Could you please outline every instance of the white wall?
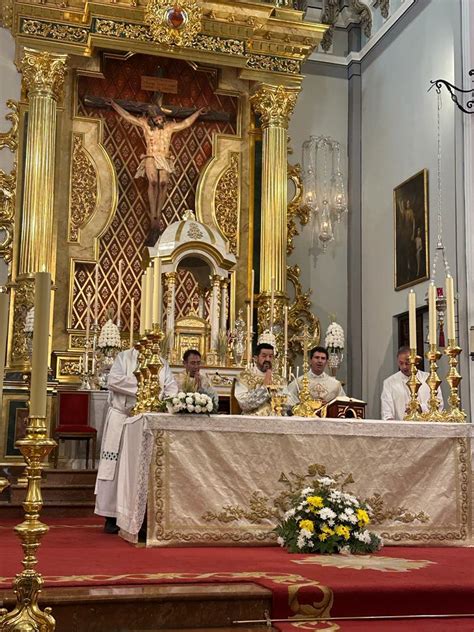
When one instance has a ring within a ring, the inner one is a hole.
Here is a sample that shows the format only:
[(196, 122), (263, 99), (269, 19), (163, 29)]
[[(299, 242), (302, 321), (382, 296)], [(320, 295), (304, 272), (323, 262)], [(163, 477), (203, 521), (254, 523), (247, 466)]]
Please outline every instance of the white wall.
[[(4, 119), (5, 115), (11, 111), (6, 106), (6, 100), (11, 99), (18, 101), (20, 97), (20, 76), (13, 62), (15, 49), (14, 41), (9, 31), (0, 27), (0, 75), (1, 79), (0, 84), (0, 131), (5, 131), (10, 129), (10, 123)], [(0, 150), (0, 169), (9, 174), (13, 166), (14, 158), (14, 154), (7, 148)], [(0, 285), (6, 284), (7, 279), (7, 267), (3, 259), (4, 258), (0, 258)]]
[[(323, 339), (329, 321), (329, 315), (334, 313), (345, 330), (347, 325), (347, 220), (336, 227), (337, 241), (329, 244), (327, 252), (323, 254), (319, 248), (312, 245), (312, 229), (310, 225), (300, 228), (300, 235), (295, 238), (295, 248), (289, 259), (289, 265), (299, 264), (301, 271), (301, 280), (304, 290), (312, 289), (313, 312), (320, 319)], [(306, 75), (300, 96), (290, 123), (289, 134), (294, 153), (289, 159), (291, 163), (301, 162), (301, 145), (309, 136), (328, 135), (341, 143), (342, 172), (347, 175), (348, 83), (345, 77), (339, 78), (314, 74), (320, 70), (321, 65), (309, 63), (304, 69)], [(340, 373), (341, 379), (345, 380), (346, 373), (344, 361)]]
[[(393, 188), (423, 168), (429, 169), (430, 237), (430, 267), (433, 261), (437, 230), (437, 133), (436, 129), (437, 101), (435, 90), (428, 93), (430, 79), (443, 78), (455, 84), (455, 67), (461, 63), (454, 43), (460, 40), (460, 0), (430, 0), (413, 18), (404, 30), (383, 50), (362, 66), (362, 193), (363, 261), (362, 265), (363, 321), (363, 391), (368, 403), (369, 416), (376, 417), (380, 414), (379, 397), (383, 379), (395, 370), (394, 354), (396, 343), (394, 315), (407, 310), (407, 290), (394, 292), (394, 228), (392, 198)], [(456, 182), (462, 169), (462, 160), (456, 161), (456, 112), (447, 94), (443, 94), (443, 105), (441, 115), (442, 145), (442, 178), (444, 241), (453, 272), (464, 265), (464, 261), (457, 261), (456, 212), (463, 214), (463, 196), (456, 193)], [(428, 282), (414, 286), (418, 306), (422, 306)], [(446, 373), (444, 362), (440, 374)]]

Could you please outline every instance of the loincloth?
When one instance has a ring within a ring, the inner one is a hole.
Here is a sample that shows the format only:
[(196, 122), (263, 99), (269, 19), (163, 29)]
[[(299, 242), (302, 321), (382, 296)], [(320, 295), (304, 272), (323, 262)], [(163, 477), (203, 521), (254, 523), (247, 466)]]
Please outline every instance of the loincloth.
[(173, 157), (167, 158), (160, 155), (156, 156), (152, 155), (141, 155), (141, 161), (136, 171), (135, 178), (146, 177), (146, 168), (145, 166), (147, 158), (152, 158), (155, 166), (158, 171), (163, 170), (169, 173), (173, 173), (175, 170), (174, 164), (175, 160)]

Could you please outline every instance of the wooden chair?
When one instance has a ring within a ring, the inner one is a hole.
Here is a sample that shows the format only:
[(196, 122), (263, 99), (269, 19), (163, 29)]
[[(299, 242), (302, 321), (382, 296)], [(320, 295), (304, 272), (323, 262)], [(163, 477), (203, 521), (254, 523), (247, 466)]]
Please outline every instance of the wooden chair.
[[(86, 470), (89, 466), (89, 443), (92, 439), (92, 466), (95, 470), (95, 462), (97, 430), (89, 425), (89, 416), (90, 394), (88, 391), (58, 391), (57, 410), (57, 423), (55, 431), (55, 437), (57, 441), (75, 440), (79, 441), (86, 440)], [(59, 447), (58, 445), (55, 453), (54, 462), (54, 467), (57, 468)]]

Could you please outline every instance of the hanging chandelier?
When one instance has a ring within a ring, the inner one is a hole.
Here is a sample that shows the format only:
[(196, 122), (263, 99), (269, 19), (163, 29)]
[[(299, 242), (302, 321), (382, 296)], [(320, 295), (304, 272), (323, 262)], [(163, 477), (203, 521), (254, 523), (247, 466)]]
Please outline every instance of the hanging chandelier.
[(341, 147), (339, 142), (328, 136), (311, 137), (303, 143), (303, 155), (302, 159), (303, 171), (303, 206), (309, 211), (312, 222), (314, 238), (318, 240), (323, 252), (327, 249), (328, 244), (334, 240), (334, 224), (341, 222), (344, 214), (348, 211), (346, 190), (344, 177), (341, 169), (340, 158)]

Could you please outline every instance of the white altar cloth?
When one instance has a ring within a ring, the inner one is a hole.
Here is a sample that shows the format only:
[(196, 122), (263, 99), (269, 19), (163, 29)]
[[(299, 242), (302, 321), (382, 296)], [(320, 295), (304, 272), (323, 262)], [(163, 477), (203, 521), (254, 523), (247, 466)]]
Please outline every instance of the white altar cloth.
[(258, 545), (275, 543), (274, 527), (291, 493), (309, 484), (316, 476), (344, 474), (354, 480), (345, 489), (371, 504), (376, 517), (370, 528), (379, 533), (387, 544), (445, 545), (462, 546), (473, 544), (471, 442), (473, 431), (471, 424), (447, 424), (345, 420), (227, 416), (144, 414), (132, 418), (125, 424), (122, 450), (118, 468), (118, 524), (125, 539), (135, 542), (147, 508), (147, 546), (211, 545)]

